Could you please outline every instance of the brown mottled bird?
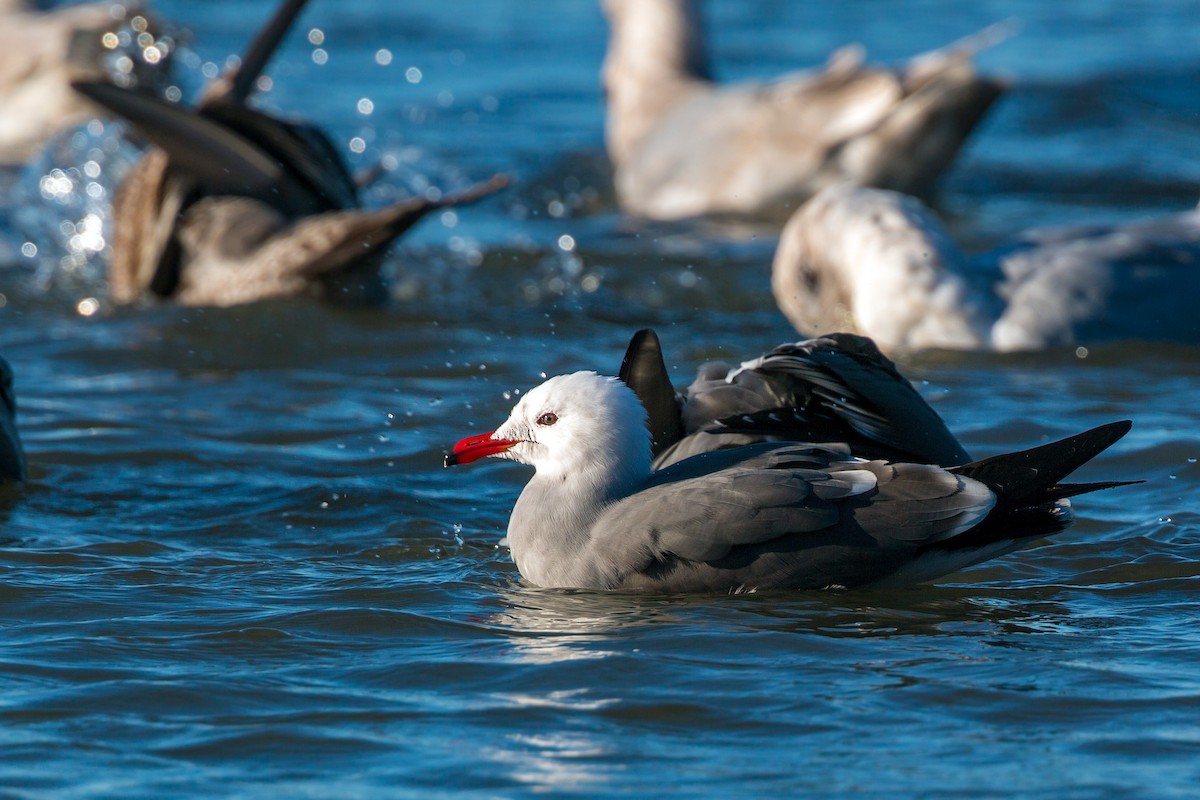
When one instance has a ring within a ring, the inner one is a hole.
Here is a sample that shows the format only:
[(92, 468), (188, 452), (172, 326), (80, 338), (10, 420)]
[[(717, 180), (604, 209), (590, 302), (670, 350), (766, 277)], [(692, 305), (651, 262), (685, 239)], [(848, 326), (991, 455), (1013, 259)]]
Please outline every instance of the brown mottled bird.
[(77, 90), (133, 123), (154, 145), (128, 175), (118, 192), (113, 213), (115, 228), (109, 272), (110, 298), (127, 304), (148, 295), (188, 305), (226, 306), (317, 290), (330, 300), (375, 302), (386, 296), (379, 267), (388, 245), (434, 209), (471, 202), (500, 189), (508, 180), (499, 176), (460, 193), (409, 199), (375, 211), (359, 208), (358, 187), (328, 137), (314, 125), (280, 119), (246, 106), (257, 79), (306, 0), (285, 0), (248, 48), (240, 63), (208, 86), (196, 110), (173, 105), (146, 94), (99, 82), (76, 83)]
[(101, 109), (72, 90), (71, 80), (100, 80), (112, 73), (124, 81), (152, 87), (163, 80), (169, 72), (173, 42), (157, 32), (154, 19), (137, 9), (137, 5), (106, 2), (87, 3), (42, 11), (26, 0), (0, 0), (0, 115), (0, 164), (20, 164), (36, 154), (52, 136), (94, 118)]
[(831, 182), (846, 180), (928, 196), (969, 134), (1004, 89), (1001, 83), (979, 77), (971, 63), (972, 52), (1005, 34), (999, 25), (961, 43), (916, 57), (904, 68), (896, 71), (864, 65), (861, 47), (839, 49), (822, 69), (788, 75), (774, 81), (721, 86), (710, 79), (699, 11), (694, 0), (603, 0), (612, 31), (602, 74), (607, 98), (607, 149), (614, 168), (618, 200), (625, 210), (648, 218), (669, 219), (715, 214), (780, 215)]

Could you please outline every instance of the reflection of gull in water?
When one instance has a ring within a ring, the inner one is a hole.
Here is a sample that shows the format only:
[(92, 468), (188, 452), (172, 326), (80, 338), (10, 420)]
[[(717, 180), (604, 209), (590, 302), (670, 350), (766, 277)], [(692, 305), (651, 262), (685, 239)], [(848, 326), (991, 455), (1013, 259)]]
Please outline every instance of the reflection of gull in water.
[(107, 77), (111, 58), (111, 71), (126, 81), (143, 81), (166, 69), (174, 43), (155, 35), (149, 17), (119, 4), (99, 2), (41, 11), (25, 0), (0, 0), (0, 113), (0, 163), (17, 163), (31, 157), (56, 133), (73, 127), (96, 115), (99, 109), (74, 92), (69, 84), (72, 79), (98, 79)]
[(0, 482), (8, 480), (24, 481), (26, 477), (26, 469), (25, 458), (17, 430), (16, 421), (17, 408), (11, 367), (6, 360), (0, 357)]
[(503, 633), (509, 639), (515, 660), (525, 663), (542, 664), (607, 658), (617, 654), (603, 645), (611, 638), (630, 628), (674, 621), (666, 602), (605, 593), (566, 593), (559, 591), (523, 587), (500, 591), (507, 608), (490, 616), (488, 626)]
[(124, 304), (143, 296), (156, 296), (189, 305), (231, 305), (316, 290), (335, 301), (383, 300), (384, 286), (378, 270), (387, 247), (433, 210), (480, 199), (506, 183), (500, 177), (460, 193), (414, 198), (375, 211), (358, 208), (358, 186), (325, 133), (309, 124), (280, 120), (246, 105), (262, 71), (306, 0), (284, 0), (239, 62), (207, 88), (198, 108), (194, 111), (103, 82), (75, 83), (78, 90), (135, 124), (155, 145), (127, 176), (113, 205), (114, 233), (109, 271), (111, 299)]
[(937, 217), (917, 200), (898, 193), (843, 184), (825, 189), (795, 213), (783, 230), (774, 261), (772, 284), (779, 307), (798, 330), (810, 334), (831, 330), (851, 330), (871, 337), (886, 351), (928, 348), (1019, 350), (1120, 339), (1200, 341), (1200, 318), (1194, 313), (1200, 287), (1200, 210), (1129, 223), (1036, 229), (993, 251), (971, 259), (958, 249)]
[(774, 82), (719, 86), (710, 81), (698, 10), (692, 0), (604, 0), (612, 31), (603, 73), (607, 100), (607, 142), (620, 202), (629, 212), (665, 219), (717, 213), (750, 214), (775, 212), (806, 198), (829, 182), (845, 179), (929, 196), (938, 177), (948, 168), (964, 140), (1003, 89), (997, 82), (978, 78), (971, 62), (972, 52), (1005, 34), (996, 26), (970, 41), (919, 56), (900, 72), (864, 66), (861, 48), (843, 48), (820, 70), (788, 76)]
[(447, 459), (447, 466), (493, 456), (519, 461), (536, 468), (509, 517), (508, 544), (522, 576), (538, 586), (657, 592), (718, 592), (908, 584), (931, 580), (1013, 550), (1068, 527), (1072, 520), (1068, 497), (1120, 484), (1062, 484), (1063, 479), (1125, 435), (1131, 423), (1112, 423), (1041, 447), (953, 467), (854, 458), (844, 444), (763, 443), (705, 453), (658, 471), (651, 471), (651, 450), (645, 410), (635, 393), (618, 379), (582, 372), (552, 378), (527, 393), (495, 432), (461, 440)]

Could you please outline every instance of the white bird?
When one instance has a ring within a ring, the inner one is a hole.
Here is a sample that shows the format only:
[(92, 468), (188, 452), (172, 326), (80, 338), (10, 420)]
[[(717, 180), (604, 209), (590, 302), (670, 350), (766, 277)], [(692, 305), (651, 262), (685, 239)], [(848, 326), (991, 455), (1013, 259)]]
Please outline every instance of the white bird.
[(1200, 342), (1200, 318), (1193, 312), (1200, 294), (1200, 209), (1124, 224), (1057, 227), (1028, 230), (1006, 245), (971, 259), (958, 248), (938, 218), (917, 199), (898, 193), (843, 184), (826, 188), (797, 211), (783, 229), (772, 267), (772, 288), (780, 309), (798, 330), (809, 335), (828, 330), (848, 330), (873, 338), (884, 351), (909, 351), (929, 348), (1018, 351), (1128, 339)]
[(0, 357), (0, 484), (7, 480), (24, 481), (27, 473), (25, 456), (18, 433), (16, 424), (17, 406), (13, 383), (13, 374), (10, 366), (4, 358)]
[(1038, 537), (1064, 530), (1072, 521), (1068, 497), (1119, 483), (1059, 484), (1060, 480), (1120, 438), (1131, 423), (1112, 423), (1052, 444), (951, 468), (854, 458), (847, 447), (834, 444), (763, 443), (705, 453), (654, 472), (644, 406), (624, 382), (588, 371), (552, 378), (527, 393), (495, 432), (460, 440), (446, 458), (447, 467), (491, 456), (519, 461), (536, 469), (513, 508), (506, 537), (515, 563), (527, 581), (542, 587), (667, 592), (716, 592), (893, 585), (929, 580), (1015, 549)]
[(133, 83), (152, 84), (167, 77), (174, 42), (156, 33), (154, 21), (135, 7), (108, 2), (84, 3), (41, 12), (28, 0), (0, 0), (0, 125), (0, 164), (19, 164), (36, 154), (54, 134), (82, 124), (103, 110), (72, 91), (71, 80), (107, 78), (110, 71)]
[(694, 0), (603, 0), (612, 31), (602, 74), (607, 102), (606, 138), (620, 205), (629, 212), (651, 218), (672, 219), (711, 214), (782, 214), (832, 181), (847, 180), (929, 196), (938, 177), (949, 167), (963, 142), (1004, 88), (1000, 82), (979, 77), (971, 62), (973, 52), (1004, 36), (1004, 26), (995, 26), (962, 43), (916, 57), (901, 71), (864, 66), (862, 47), (845, 47), (832, 56), (824, 69), (788, 75), (776, 81), (721, 86), (710, 80), (699, 12)]

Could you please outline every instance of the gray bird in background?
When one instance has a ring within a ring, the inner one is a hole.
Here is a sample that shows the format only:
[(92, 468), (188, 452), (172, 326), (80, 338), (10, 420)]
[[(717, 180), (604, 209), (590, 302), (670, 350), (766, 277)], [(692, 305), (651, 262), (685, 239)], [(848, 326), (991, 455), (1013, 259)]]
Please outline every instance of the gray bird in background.
[(715, 214), (781, 216), (827, 184), (845, 179), (929, 197), (939, 176), (949, 168), (964, 141), (1004, 89), (1002, 82), (979, 77), (972, 63), (973, 53), (1007, 35), (1011, 25), (999, 24), (946, 48), (916, 56), (900, 71), (866, 66), (861, 46), (844, 47), (833, 55), (823, 69), (794, 73), (772, 81), (720, 85), (711, 80), (699, 10), (694, 0), (603, 0), (612, 32), (602, 74), (607, 103), (606, 137), (619, 202), (626, 211), (649, 218), (672, 219)]
[(1035, 228), (986, 253), (970, 257), (959, 248), (939, 218), (917, 199), (892, 191), (859, 187), (847, 183), (826, 188), (797, 211), (783, 229), (772, 267), (772, 287), (779, 308), (800, 333), (811, 335), (830, 330), (850, 330), (873, 338), (884, 351), (899, 352), (933, 348), (1011, 352), (1124, 340), (1200, 342), (1200, 321), (1194, 311), (1200, 292), (1200, 209), (1120, 223)]
[(34, 156), (53, 136), (107, 112), (72, 90), (72, 80), (115, 80), (127, 86), (139, 86), (148, 91), (158, 91), (168, 83), (175, 45), (172, 36), (164, 35), (157, 20), (134, 3), (97, 2), (66, 6), (44, 11), (26, 0), (0, 0), (0, 119), (0, 164), (20, 164)]

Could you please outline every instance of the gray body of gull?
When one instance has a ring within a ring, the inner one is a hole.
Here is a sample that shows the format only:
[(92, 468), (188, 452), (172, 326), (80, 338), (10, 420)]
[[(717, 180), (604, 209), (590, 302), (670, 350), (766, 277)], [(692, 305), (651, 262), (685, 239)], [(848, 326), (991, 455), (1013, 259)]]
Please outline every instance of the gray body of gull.
[(1061, 531), (1071, 523), (1070, 496), (1120, 484), (1116, 483), (1064, 484), (1059, 481), (1123, 436), (1131, 423), (1113, 423), (1038, 448), (953, 467), (854, 458), (846, 446), (793, 443), (763, 443), (705, 453), (658, 471), (651, 471), (650, 437), (642, 404), (625, 383), (590, 371), (552, 378), (527, 393), (495, 432), (461, 440), (446, 459), (447, 466), (492, 456), (519, 461), (536, 469), (512, 510), (506, 538), (516, 565), (526, 580), (543, 587), (664, 592), (716, 592), (899, 585), (930, 580), (1015, 549), (1037, 537)]
[(10, 366), (6, 360), (0, 357), (0, 483), (7, 481), (25, 481), (27, 473), (25, 457), (16, 426), (17, 406), (13, 383), (13, 374)]
[(864, 66), (860, 47), (838, 50), (823, 69), (789, 75), (776, 81), (720, 86), (710, 80), (698, 8), (692, 0), (603, 0), (612, 31), (602, 74), (607, 100), (606, 139), (619, 201), (625, 210), (650, 218), (671, 219), (713, 214), (781, 214), (832, 181), (847, 180), (929, 196), (937, 179), (951, 164), (964, 140), (1004, 88), (999, 82), (978, 77), (971, 62), (972, 52), (1005, 34), (997, 26), (960, 45), (918, 56), (901, 72)]
[(77, 90), (135, 124), (154, 145), (123, 181), (114, 204), (114, 232), (109, 273), (110, 299), (127, 304), (147, 295), (185, 304), (225, 306), (315, 291), (336, 302), (379, 302), (387, 296), (379, 268), (387, 247), (431, 211), (453, 205), (472, 202), (499, 189), (508, 181), (500, 176), (459, 193), (415, 198), (372, 211), (358, 207), (358, 185), (327, 136), (314, 125), (278, 119), (246, 106), (262, 71), (306, 0), (284, 0), (238, 64), (209, 85), (195, 111), (104, 82), (75, 83)]
[[(135, 8), (107, 2), (87, 3), (42, 11), (26, 0), (0, 0), (0, 115), (0, 164), (20, 164), (35, 155), (54, 135), (92, 119), (104, 110), (72, 91), (71, 80), (106, 78), (111, 70), (129, 82), (152, 87), (167, 83), (173, 42), (157, 34), (154, 19)], [(123, 73), (116, 63), (120, 56), (128, 56)], [(151, 37), (145, 45), (134, 41), (140, 34)]]
[(972, 257), (960, 251), (934, 213), (916, 199), (897, 193), (842, 184), (825, 189), (794, 213), (781, 234), (772, 269), (772, 288), (780, 309), (800, 332), (810, 334), (828, 330), (848, 330), (872, 337), (884, 351), (907, 351), (931, 348), (1018, 351), (1128, 339), (1200, 342), (1200, 320), (1193, 311), (1200, 292), (1200, 209), (1123, 224), (1074, 226), (1030, 230), (995, 250)]
[(780, 345), (763, 355), (735, 366), (719, 361), (702, 363), (693, 382), (683, 393), (676, 392), (670, 381), (657, 334), (647, 328), (633, 335), (617, 376), (637, 394), (647, 411), (654, 469), (661, 469), (700, 453), (766, 441), (836, 442), (845, 444), (856, 457), (954, 466), (970, 461), (969, 455), (925, 400), (868, 338), (842, 333)]

